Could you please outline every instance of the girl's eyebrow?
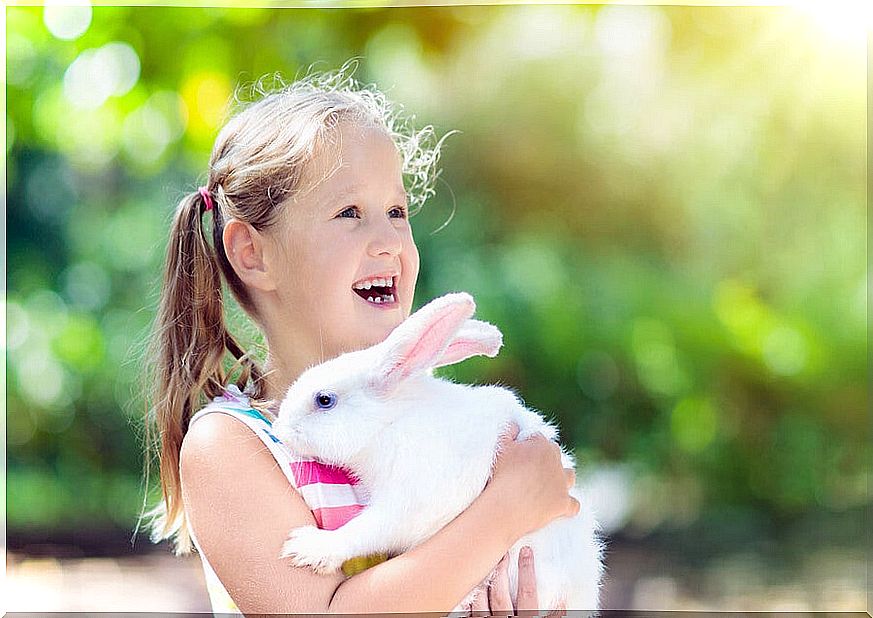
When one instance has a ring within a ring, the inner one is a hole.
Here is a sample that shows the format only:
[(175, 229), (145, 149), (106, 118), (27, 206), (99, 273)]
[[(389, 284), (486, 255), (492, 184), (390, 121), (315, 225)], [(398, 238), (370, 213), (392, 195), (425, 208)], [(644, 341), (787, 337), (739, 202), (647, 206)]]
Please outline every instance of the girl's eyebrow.
[[(338, 201), (356, 193), (366, 185), (361, 184), (357, 184), (353, 185), (350, 185), (340, 190), (336, 193), (332, 195), (329, 199)], [(404, 187), (400, 187), (395, 189), (394, 197), (401, 198), (408, 201), (408, 194)]]
[(332, 199), (340, 200), (345, 198), (357, 192), (363, 185), (357, 184), (355, 185), (351, 185), (344, 188), (339, 191), (332, 196)]

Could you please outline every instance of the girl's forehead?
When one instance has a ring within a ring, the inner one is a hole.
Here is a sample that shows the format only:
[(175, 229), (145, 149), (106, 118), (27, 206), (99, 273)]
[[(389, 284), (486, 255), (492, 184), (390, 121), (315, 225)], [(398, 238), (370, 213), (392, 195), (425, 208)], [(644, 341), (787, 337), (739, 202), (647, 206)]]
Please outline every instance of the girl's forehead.
[(405, 195), (402, 179), (402, 157), (396, 145), (384, 129), (377, 127), (358, 127), (346, 122), (346, 126), (340, 125), (329, 133), (339, 134), (331, 139), (326, 139), (317, 145), (312, 157), (301, 173), (299, 197), (328, 194), (332, 198), (346, 196), (362, 190), (374, 182), (391, 182), (401, 194)]

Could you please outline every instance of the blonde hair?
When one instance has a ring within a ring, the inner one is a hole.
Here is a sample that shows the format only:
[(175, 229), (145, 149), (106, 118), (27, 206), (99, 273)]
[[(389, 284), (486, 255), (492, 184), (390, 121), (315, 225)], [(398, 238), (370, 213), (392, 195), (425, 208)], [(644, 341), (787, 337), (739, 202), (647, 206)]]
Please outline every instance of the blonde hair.
[[(213, 200), (211, 245), (202, 219), (206, 205), (199, 191), (193, 191), (179, 202), (172, 223), (159, 305), (147, 356), (149, 362), (145, 432), (146, 460), (145, 464), (146, 492), (152, 451), (158, 453), (162, 498), (156, 507), (140, 517), (148, 517), (152, 542), (173, 538), (177, 555), (189, 553), (192, 546), (182, 502), (179, 471), (179, 452), (192, 415), (206, 402), (221, 394), (234, 371), (239, 371), (234, 383), (250, 394), (253, 407), (266, 411), (274, 403), (266, 398), (266, 384), (261, 367), (228, 330), (223, 309), (222, 277), (242, 309), (256, 322), (260, 322), (252, 297), (229, 263), (222, 242), (224, 222), (232, 217), (252, 225), (256, 230), (265, 230), (278, 221), (283, 202), (301, 189), (301, 174), (319, 147), (341, 119), (374, 124), (384, 129), (398, 147), (412, 214), (416, 213), (434, 191), (440, 147), (450, 131), (434, 144), (434, 132), (431, 125), (415, 132), (401, 115), (401, 109), (372, 85), (363, 86), (352, 78), (358, 60), (352, 59), (336, 71), (312, 72), (286, 86), (278, 74), (259, 79), (249, 87), (252, 103), (242, 100), (243, 87), (238, 88), (233, 98), (239, 109), (218, 134), (210, 158), (206, 189)], [(229, 370), (224, 369), (226, 353), (230, 352), (232, 363)]]

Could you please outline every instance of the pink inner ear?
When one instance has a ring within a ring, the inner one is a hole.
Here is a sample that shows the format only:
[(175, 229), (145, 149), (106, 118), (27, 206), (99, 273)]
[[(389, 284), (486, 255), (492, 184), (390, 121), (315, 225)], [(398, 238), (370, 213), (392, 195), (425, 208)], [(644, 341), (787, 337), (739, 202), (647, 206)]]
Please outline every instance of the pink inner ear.
[(451, 344), (445, 352), (444, 356), (457, 357), (468, 357), (474, 355), (484, 353), (484, 348), (479, 341), (469, 340), (457, 340)]
[(439, 360), (434, 366), (443, 366), (453, 364), (472, 356), (486, 353), (480, 341), (464, 339), (452, 342)]
[(433, 366), (438, 367), (454, 364), (461, 361), (476, 355), (484, 355), (490, 357), (495, 357), (500, 347), (500, 339), (492, 337), (486, 340), (481, 339), (461, 338), (454, 340)]
[(438, 330), (439, 322), (428, 326), (417, 341), (406, 354), (400, 357), (389, 372), (389, 376), (393, 379), (404, 379), (434, 356), (439, 348), (444, 342), (444, 337), (440, 337)]
[(386, 376), (389, 382), (404, 379), (417, 371), (431, 367), (438, 357), (440, 350), (452, 334), (457, 330), (458, 326), (474, 310), (466, 303), (452, 305), (442, 311), (440, 317), (427, 326), (411, 347), (393, 363)]

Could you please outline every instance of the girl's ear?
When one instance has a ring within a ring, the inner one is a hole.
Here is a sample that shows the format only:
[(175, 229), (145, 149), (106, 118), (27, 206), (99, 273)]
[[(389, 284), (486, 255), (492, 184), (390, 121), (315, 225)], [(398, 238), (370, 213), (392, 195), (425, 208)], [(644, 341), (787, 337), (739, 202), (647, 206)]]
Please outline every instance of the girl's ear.
[(231, 217), (226, 223), (223, 232), (222, 239), (226, 256), (240, 279), (244, 283), (255, 288), (268, 291), (276, 288), (268, 268), (265, 253), (265, 238), (249, 224)]
[(437, 367), (454, 364), (476, 355), (484, 355), (492, 358), (497, 355), (502, 345), (502, 332), (495, 326), (486, 322), (472, 319), (468, 319), (458, 330), (443, 353), (434, 363), (431, 367)]
[(423, 372), (432, 367), (444, 353), (460, 327), (475, 311), (475, 303), (469, 294), (461, 292), (445, 295), (432, 301), (417, 311), (393, 331), (383, 343), (378, 346), (379, 357), (371, 374), (370, 386), (376, 391), (384, 394), (393, 389), (398, 383), (416, 373)]

